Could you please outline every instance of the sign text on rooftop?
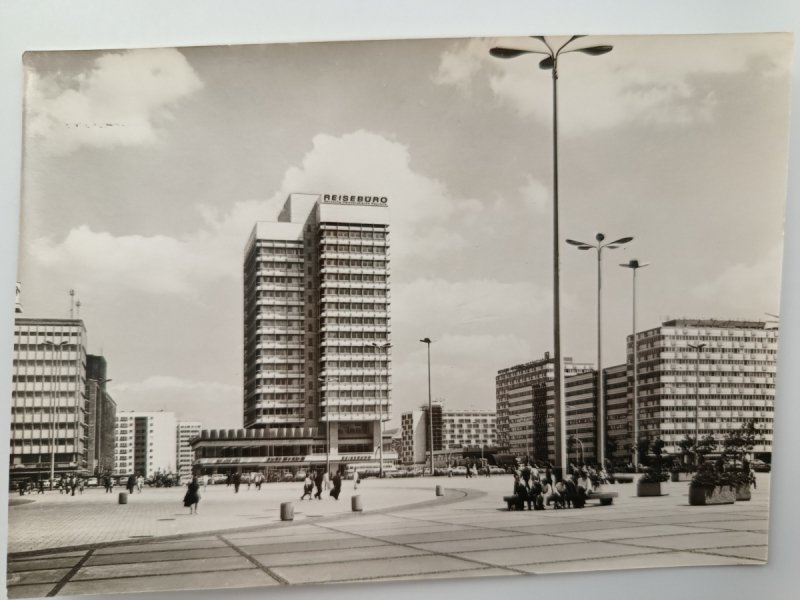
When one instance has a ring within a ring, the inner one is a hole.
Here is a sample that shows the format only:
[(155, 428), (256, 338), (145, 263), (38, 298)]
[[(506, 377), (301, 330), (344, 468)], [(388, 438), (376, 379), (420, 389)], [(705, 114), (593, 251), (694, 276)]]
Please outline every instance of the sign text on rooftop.
[(354, 205), (377, 206), (388, 206), (388, 198), (383, 196), (368, 196), (346, 195), (340, 195), (324, 194), (322, 197), (322, 202), (328, 204), (343, 204)]

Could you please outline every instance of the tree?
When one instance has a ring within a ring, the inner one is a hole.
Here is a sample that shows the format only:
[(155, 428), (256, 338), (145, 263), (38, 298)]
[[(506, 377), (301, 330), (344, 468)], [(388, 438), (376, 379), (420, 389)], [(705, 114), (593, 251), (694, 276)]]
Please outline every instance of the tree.
[(685, 457), (691, 454), (693, 458), (693, 462), (696, 466), (697, 461), (697, 457), (694, 451), (695, 443), (695, 439), (687, 434), (677, 444), (681, 451), (682, 461), (684, 463), (686, 463)]
[(655, 467), (656, 471), (660, 473), (662, 470), (662, 461), (663, 449), (667, 443), (659, 437), (656, 437), (652, 444), (652, 452), (655, 457)]
[(640, 436), (637, 446), (638, 464), (645, 464), (647, 460), (647, 456), (649, 452), (651, 444), (650, 439), (648, 435)]
[(755, 445), (756, 441), (757, 431), (755, 427), (755, 422), (751, 420), (741, 425), (740, 429), (729, 432), (723, 440), (724, 455), (726, 459), (732, 459), (734, 468), (736, 468), (738, 461), (743, 460), (747, 452), (751, 451)]
[(698, 457), (698, 464), (704, 461), (704, 457), (708, 454), (712, 453), (718, 448), (718, 441), (711, 435), (707, 435), (700, 439), (696, 445), (695, 452)]

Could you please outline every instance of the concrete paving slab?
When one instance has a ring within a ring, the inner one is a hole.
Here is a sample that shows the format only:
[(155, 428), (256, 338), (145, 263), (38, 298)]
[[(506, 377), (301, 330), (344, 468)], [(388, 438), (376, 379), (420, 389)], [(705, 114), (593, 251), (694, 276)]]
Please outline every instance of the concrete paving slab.
[[(478, 567), (465, 571), (461, 571), (427, 574), (424, 579), (459, 579), (483, 577), (501, 576), (516, 575), (521, 576), (522, 574), (512, 570), (495, 567), (487, 567), (485, 568)], [(419, 577), (415, 575), (408, 575), (406, 576), (383, 577), (371, 579), (368, 581), (419, 581)]]
[(334, 531), (318, 528), (316, 532), (293, 536), (252, 536), (244, 538), (229, 536), (226, 534), (220, 534), (226, 539), (238, 546), (262, 545), (298, 544), (329, 543), (327, 542), (345, 541), (353, 539), (359, 539), (360, 536), (355, 535), (345, 532)]
[(7, 592), (9, 600), (20, 598), (44, 598), (53, 588), (55, 584), (33, 584), (31, 585), (23, 585), (9, 586)]
[(706, 556), (700, 557), (696, 553), (684, 552), (659, 552), (627, 556), (591, 559), (578, 562), (556, 562), (519, 566), (519, 568), (533, 574), (542, 574), (606, 570), (640, 569), (647, 568), (674, 567), (712, 566), (756, 564), (752, 561), (719, 556), (706, 560)]
[(441, 532), (418, 533), (406, 535), (385, 536), (381, 533), (376, 536), (380, 539), (393, 543), (411, 544), (415, 545), (427, 542), (441, 542), (478, 539), (482, 540), (496, 538), (517, 537), (522, 534), (500, 530), (495, 530), (479, 528), (466, 528), (462, 527), (458, 529)]
[(83, 581), (76, 581), (68, 583), (60, 590), (58, 596), (68, 596), (88, 594), (104, 594), (128, 592), (144, 592), (178, 590), (258, 587), (279, 585), (279, 583), (264, 572), (257, 569), (248, 569), (223, 572), (207, 572), (195, 573), (188, 577), (184, 574), (176, 574), (155, 576)]
[(116, 554), (111, 553), (101, 554), (94, 554), (84, 563), (85, 567), (100, 565), (170, 561), (205, 558), (219, 558), (239, 556), (237, 552), (228, 546), (223, 547), (179, 550), (175, 549), (156, 552), (145, 552), (139, 553), (127, 552)]
[(430, 553), (425, 551), (402, 546), (388, 545), (342, 549), (334, 551), (329, 550), (307, 551), (302, 553), (270, 554), (252, 555), (258, 562), (267, 567), (292, 566), (301, 563), (316, 569), (319, 564), (334, 562), (360, 561), (425, 555)]
[(712, 521), (703, 523), (706, 526), (719, 529), (730, 530), (749, 531), (764, 532), (768, 531), (769, 523), (768, 519), (748, 519), (744, 520)]
[(414, 544), (415, 547), (431, 551), (452, 554), (464, 552), (483, 550), (494, 550), (518, 549), (519, 554), (530, 548), (576, 543), (574, 540), (552, 536), (533, 534), (526, 535), (507, 535), (500, 537), (476, 537), (472, 539), (422, 543)]
[(381, 540), (361, 537), (350, 537), (348, 538), (310, 542), (294, 542), (274, 544), (234, 544), (249, 554), (262, 554), (295, 553), (300, 552), (341, 550), (351, 548), (362, 548), (385, 545)]
[(236, 557), (215, 559), (197, 559), (150, 563), (137, 563), (117, 565), (102, 565), (86, 567), (81, 567), (72, 578), (73, 581), (119, 577), (120, 578), (140, 576), (182, 573), (194, 573), (249, 568), (253, 566), (245, 557), (237, 556)]
[(628, 540), (624, 543), (643, 546), (679, 550), (684, 550), (710, 548), (720, 548), (737, 546), (766, 545), (768, 537), (764, 534), (749, 532), (729, 531), (731, 532), (707, 533), (697, 533), (659, 537), (642, 538), (634, 540)]
[[(98, 555), (107, 554), (119, 554), (128, 552), (132, 553), (153, 552), (160, 552), (169, 551), (177, 549), (207, 549), (223, 547), (225, 544), (216, 538), (204, 538), (200, 539), (192, 538), (171, 541), (153, 542), (146, 542), (135, 544), (114, 545), (102, 547), (95, 550), (94, 554)], [(84, 550), (81, 555), (85, 554)]]
[(9, 579), (9, 584), (33, 584), (52, 583), (53, 585), (61, 580), (70, 570), (69, 568), (62, 568), (58, 569), (44, 569), (31, 571), (11, 573)]
[(302, 565), (286, 567), (277, 567), (272, 571), (292, 584), (327, 582), (337, 582), (354, 581), (382, 577), (394, 577), (408, 575), (420, 576), (435, 573), (455, 572), (466, 571), (476, 567), (475, 563), (450, 557), (430, 555), (396, 558), (384, 561), (380, 560), (370, 561), (365, 560), (339, 563), (330, 563), (316, 566), (312, 569)]
[(8, 563), (9, 572), (13, 573), (43, 569), (63, 568), (64, 567), (69, 568), (76, 565), (85, 552), (80, 555), (81, 556), (60, 558), (52, 558), (46, 557), (32, 560), (18, 561), (12, 561)]
[(723, 556), (743, 558), (750, 559), (764, 563), (768, 560), (768, 546), (746, 546), (742, 547), (721, 548), (712, 550), (703, 550), (696, 553), (701, 554), (711, 554)]
[(537, 546), (519, 549), (499, 550), (485, 550), (453, 554), (459, 557), (498, 566), (512, 566), (545, 562), (570, 561), (581, 561), (587, 559), (614, 556), (626, 556), (640, 554), (642, 550), (633, 546), (603, 542), (577, 542), (568, 544), (556, 544), (544, 546)]
[(549, 533), (558, 534), (577, 531), (599, 531), (609, 529), (619, 529), (640, 526), (642, 524), (632, 523), (625, 521), (576, 521), (578, 522), (546, 523), (519, 528), (519, 532), (536, 533)]
[(681, 525), (648, 525), (637, 527), (627, 527), (620, 529), (607, 529), (598, 531), (568, 532), (563, 532), (559, 534), (565, 537), (580, 539), (603, 541), (616, 540), (623, 540), (683, 534), (708, 533), (719, 532), (719, 529), (679, 526)]

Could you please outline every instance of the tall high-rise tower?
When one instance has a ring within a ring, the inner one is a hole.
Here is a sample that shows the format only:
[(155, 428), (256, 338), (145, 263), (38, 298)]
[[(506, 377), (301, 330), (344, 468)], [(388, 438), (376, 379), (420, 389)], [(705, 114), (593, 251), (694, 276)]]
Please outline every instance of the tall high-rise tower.
[(390, 419), (390, 379), (389, 252), (388, 200), (381, 196), (364, 196), (291, 194), (276, 222), (256, 223), (246, 248), (244, 266), (244, 426), (249, 429), (298, 427), (317, 428), (320, 445), (328, 445), (330, 454), (372, 452), (380, 443), (380, 421)]

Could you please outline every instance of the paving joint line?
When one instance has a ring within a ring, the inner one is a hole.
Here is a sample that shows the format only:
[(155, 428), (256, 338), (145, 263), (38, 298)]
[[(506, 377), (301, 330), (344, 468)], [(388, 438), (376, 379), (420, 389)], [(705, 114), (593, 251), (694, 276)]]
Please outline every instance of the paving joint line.
[[(529, 575), (529, 573), (524, 572), (509, 566), (501, 566), (473, 559), (463, 558), (454, 554), (445, 552), (425, 550), (416, 547), (411, 544), (407, 544), (383, 540), (364, 534), (349, 532), (353, 535), (367, 539), (380, 541), (392, 546), (401, 547), (414, 550), (418, 552), (422, 551), (430, 555), (441, 556), (472, 563), (486, 567), (499, 568), (511, 571), (520, 574)], [(318, 527), (329, 529), (325, 524), (317, 524)], [(384, 560), (382, 559), (365, 559), (364, 563), (369, 560)], [(339, 562), (351, 562), (349, 561), (336, 561)], [(441, 572), (451, 572), (449, 571), (438, 571)]]
[[(66, 583), (73, 583), (78, 584), (87, 582), (110, 581), (125, 580), (141, 578), (166, 577), (177, 575), (197, 575), (204, 572), (192, 571), (176, 571), (178, 572), (145, 574), (123, 575), (118, 575), (88, 578), (71, 581)], [(214, 571), (216, 573), (245, 572), (252, 571), (252, 567), (237, 567), (237, 568)], [(194, 588), (182, 588), (178, 590), (163, 590), (164, 592), (171, 591), (190, 591)], [(10, 584), (9, 587), (18, 587), (24, 585), (39, 585), (37, 584)], [(101, 593), (119, 593), (114, 590)], [(140, 591), (137, 593), (146, 593)]]
[(220, 533), (217, 537), (224, 543), (251, 563), (258, 569), (263, 572), (275, 581), (282, 585), (289, 585), (289, 581), (275, 573), (269, 568), (262, 564), (250, 554), (237, 546), (221, 534)]
[(94, 553), (94, 549), (90, 549), (80, 559), (61, 579), (46, 595), (46, 597), (51, 597), (57, 595), (60, 591), (63, 588)]

